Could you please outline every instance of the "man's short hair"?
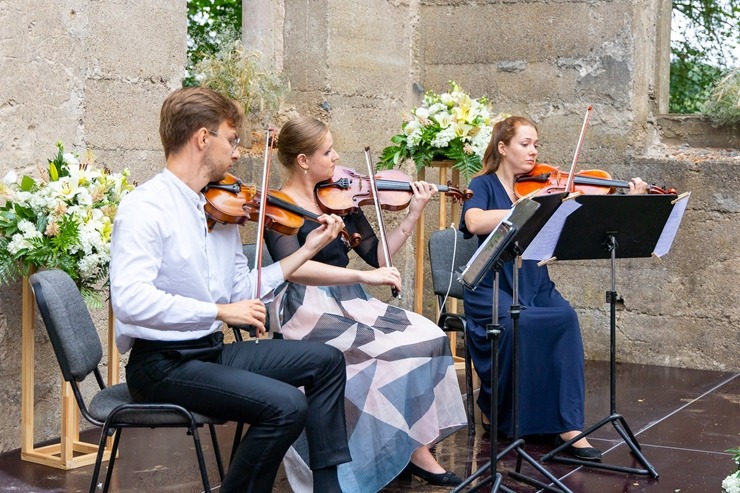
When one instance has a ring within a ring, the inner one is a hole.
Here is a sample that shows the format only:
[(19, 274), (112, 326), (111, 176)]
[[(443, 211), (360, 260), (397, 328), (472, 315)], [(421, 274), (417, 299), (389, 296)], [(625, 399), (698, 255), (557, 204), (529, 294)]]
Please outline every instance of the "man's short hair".
[(243, 125), (243, 114), (241, 108), (232, 100), (210, 89), (199, 87), (188, 87), (176, 90), (168, 95), (161, 108), (159, 133), (166, 157), (181, 148), (198, 129), (203, 128), (216, 132), (223, 121), (238, 129)]

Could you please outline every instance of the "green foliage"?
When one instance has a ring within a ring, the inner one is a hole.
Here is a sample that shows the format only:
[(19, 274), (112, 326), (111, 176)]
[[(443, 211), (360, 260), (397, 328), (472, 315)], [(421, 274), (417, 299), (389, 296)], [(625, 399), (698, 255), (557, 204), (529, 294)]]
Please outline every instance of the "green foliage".
[(698, 113), (709, 96), (711, 88), (721, 77), (728, 67), (740, 66), (740, 60), (734, 59), (732, 52), (738, 45), (740, 37), (740, 0), (674, 0), (673, 5), (674, 33), (680, 30), (684, 35), (682, 39), (674, 37), (671, 44), (671, 64), (669, 112), (674, 113)]
[(727, 124), (736, 124), (740, 123), (740, 68), (730, 71), (714, 85), (706, 102), (702, 107), (702, 111), (706, 114), (711, 116), (719, 122)]
[(712, 86), (722, 74), (722, 70), (717, 67), (688, 58), (671, 62), (670, 82), (671, 88), (669, 102), (669, 113), (689, 114), (701, 112), (701, 106), (706, 101), (710, 94)]
[(245, 114), (255, 120), (259, 115), (264, 120), (269, 120), (273, 113), (277, 111), (289, 87), (287, 80), (280, 74), (273, 71), (263, 62), (261, 53), (257, 51), (247, 51), (242, 42), (237, 38), (225, 43), (215, 54), (206, 56), (194, 67), (194, 75), (200, 85), (209, 88), (241, 103)]
[(188, 0), (188, 55), (187, 76), (182, 83), (184, 87), (199, 85), (193, 71), (196, 65), (207, 56), (216, 54), (221, 47), (224, 39), (232, 40), (239, 38), (241, 30), (242, 0)]

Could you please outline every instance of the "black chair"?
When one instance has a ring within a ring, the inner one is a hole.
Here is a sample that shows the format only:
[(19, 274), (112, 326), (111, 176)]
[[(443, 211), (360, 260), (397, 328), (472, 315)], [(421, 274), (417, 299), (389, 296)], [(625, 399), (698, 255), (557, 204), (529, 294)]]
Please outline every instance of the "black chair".
[[(178, 405), (164, 403), (150, 404), (134, 403), (125, 383), (106, 387), (98, 367), (102, 358), (102, 348), (98, 334), (89, 312), (76, 285), (69, 275), (60, 270), (40, 271), (29, 278), (33, 292), (65, 381), (70, 384), (81, 413), (87, 421), (102, 428), (100, 442), (91, 482), (90, 493), (95, 493), (107, 437), (115, 435), (111, 451), (103, 492), (108, 491), (122, 429), (132, 428), (183, 427), (192, 435), (204, 488), (207, 493), (210, 489), (198, 428), (205, 425), (209, 427), (219, 472), (223, 480), (224, 471), (214, 425), (225, 422), (191, 412)], [(78, 384), (93, 373), (100, 389), (87, 405)]]
[(465, 351), (466, 410), (468, 421), (468, 433), (475, 433), (474, 411), (471, 357), (468, 348), (469, 341), (464, 316), (447, 311), (447, 300), (451, 298), (462, 300), (464, 291), (463, 286), (457, 279), (457, 275), (477, 249), (477, 242), (476, 238), (464, 239), (462, 233), (451, 228), (432, 232), (428, 243), (433, 290), (437, 297), (440, 313), (437, 323), (441, 329), (448, 332), (452, 331), (461, 332), (463, 336)]

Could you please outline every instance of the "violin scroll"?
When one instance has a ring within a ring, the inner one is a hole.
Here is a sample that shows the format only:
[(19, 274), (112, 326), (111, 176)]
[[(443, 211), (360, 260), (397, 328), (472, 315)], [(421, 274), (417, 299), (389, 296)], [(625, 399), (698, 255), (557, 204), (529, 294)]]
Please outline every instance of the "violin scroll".
[(460, 190), (452, 185), (452, 182), (448, 180), (444, 191), (440, 190), (440, 192), (450, 196), (450, 197), (455, 203), (461, 204), (465, 201), (473, 197), (473, 191), (469, 189)]

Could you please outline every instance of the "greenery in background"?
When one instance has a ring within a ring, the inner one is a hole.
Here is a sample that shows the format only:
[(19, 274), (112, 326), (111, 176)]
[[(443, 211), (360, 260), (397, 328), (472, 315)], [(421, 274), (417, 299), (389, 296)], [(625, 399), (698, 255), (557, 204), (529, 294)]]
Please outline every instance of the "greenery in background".
[(63, 144), (58, 141), (56, 157), (48, 160), (48, 168), (42, 171), (39, 180), (28, 176), (19, 177), (11, 170), (0, 183), (0, 198), (4, 203), (0, 208), (0, 283), (12, 282), (22, 275), (27, 277), (33, 269), (62, 269), (75, 281), (89, 306), (97, 308), (104, 306), (100, 284), (107, 280), (110, 256), (110, 242), (114, 217), (121, 199), (135, 187), (128, 180), (129, 172), (126, 168), (122, 173), (112, 173), (106, 168), (96, 168), (92, 154), (88, 152), (81, 161), (76, 153), (65, 152)]
[(239, 39), (241, 30), (242, 0), (188, 0), (187, 4), (188, 12), (188, 56), (187, 75), (183, 82), (183, 86), (195, 86), (199, 85), (194, 75), (194, 67), (207, 56), (216, 54), (219, 50), (224, 37), (224, 33), (229, 33), (232, 39)]
[[(740, 0), (673, 0), (673, 26), (674, 32), (679, 29), (688, 35), (682, 37), (672, 36), (671, 47), (670, 90), (669, 109), (670, 113), (699, 113), (712, 94), (712, 87), (733, 68), (738, 69), (740, 60), (731, 58), (732, 47), (738, 47), (740, 36)], [(681, 27), (680, 22), (684, 21), (685, 25)]]
[(735, 124), (740, 123), (740, 67), (730, 72), (716, 83), (707, 100), (702, 106), (703, 113), (707, 114), (721, 122), (729, 124)]
[(740, 493), (740, 447), (726, 451), (733, 454), (733, 460), (735, 464), (735, 470), (723, 480), (722, 484), (723, 492), (728, 493)]
[(278, 109), (289, 88), (287, 80), (280, 74), (275, 72), (268, 63), (264, 61), (259, 50), (248, 51), (241, 40), (241, 0), (188, 0), (188, 75), (182, 85), (187, 86), (201, 86), (210, 88), (241, 103), (245, 114), (251, 122), (266, 123)]
[(287, 80), (263, 62), (261, 53), (257, 51), (247, 51), (239, 37), (229, 39), (229, 33), (225, 33), (221, 46), (215, 54), (206, 56), (193, 67), (194, 78), (201, 86), (209, 88), (241, 103), (245, 114), (251, 122), (266, 123), (278, 110), (283, 99), (289, 88)]

